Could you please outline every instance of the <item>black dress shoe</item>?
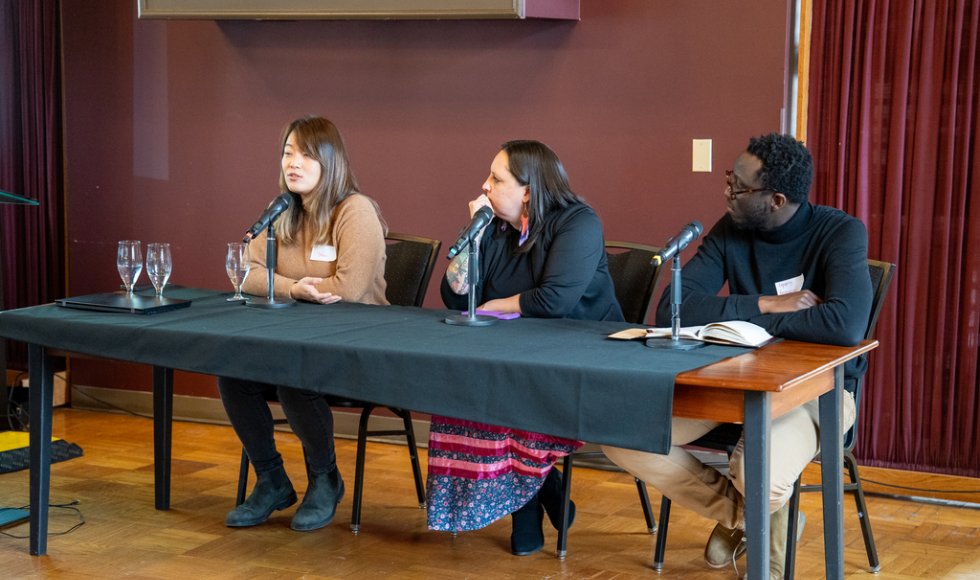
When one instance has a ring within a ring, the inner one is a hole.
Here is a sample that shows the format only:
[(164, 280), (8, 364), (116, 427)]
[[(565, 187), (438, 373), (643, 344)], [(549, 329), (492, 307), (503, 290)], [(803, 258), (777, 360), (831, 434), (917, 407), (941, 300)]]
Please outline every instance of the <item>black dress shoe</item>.
[[(561, 472), (553, 466), (540, 489), (538, 496), (541, 504), (547, 513), (552, 524), (556, 530), (560, 530), (561, 526), (560, 515), (563, 488)], [(568, 527), (570, 528), (574, 522), (576, 513), (575, 503), (570, 500), (569, 502)]]
[(541, 550), (544, 545), (544, 537), (542, 529), (544, 510), (536, 494), (520, 509), (512, 513), (512, 531), (511, 538), (512, 554), (519, 556), (524, 556), (533, 554)]

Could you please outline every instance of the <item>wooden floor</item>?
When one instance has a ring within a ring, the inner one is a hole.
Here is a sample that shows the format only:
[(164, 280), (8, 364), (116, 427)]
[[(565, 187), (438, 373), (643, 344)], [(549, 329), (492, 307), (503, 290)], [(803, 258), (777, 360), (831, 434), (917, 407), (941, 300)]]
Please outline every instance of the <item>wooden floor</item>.
[[(361, 532), (355, 536), (349, 531), (350, 496), (341, 503), (336, 521), (316, 532), (294, 532), (287, 527), (295, 508), (276, 513), (267, 523), (253, 528), (231, 529), (223, 525), (225, 513), (233, 507), (240, 449), (231, 428), (187, 423), (174, 424), (172, 510), (159, 512), (153, 509), (152, 421), (142, 418), (58, 409), (54, 415), (53, 434), (83, 447), (85, 456), (52, 465), (51, 504), (77, 501), (87, 523), (67, 535), (49, 537), (47, 557), (29, 557), (28, 540), (0, 536), (0, 578), (129, 579), (249, 578), (288, 579), (495, 579), (572, 578), (614, 580), (670, 578), (735, 580), (733, 569), (713, 571), (702, 562), (702, 549), (713, 524), (677, 506), (673, 510), (665, 568), (660, 574), (651, 569), (655, 536), (647, 534), (632, 478), (622, 473), (576, 469), (573, 497), (578, 507), (577, 521), (570, 532), (567, 559), (559, 562), (554, 553), (556, 534), (545, 519), (547, 549), (529, 557), (509, 555), (509, 517), (482, 530), (457, 534), (427, 531), (424, 511), (417, 508), (406, 447), (370, 444)], [(882, 565), (878, 580), (925, 578), (940, 580), (980, 579), (980, 511), (924, 504), (873, 496), (868, 502)], [(824, 578), (819, 494), (803, 494), (802, 509), (807, 515), (797, 566), (800, 580)], [(847, 578), (871, 578), (852, 501), (845, 502)], [(19, 506), (28, 503), (28, 471), (0, 475), (0, 507)], [(294, 436), (285, 432), (276, 438), (298, 492), (306, 487), (300, 447)], [(338, 461), (351, 494), (355, 444), (338, 440)], [(66, 531), (79, 520), (74, 512), (51, 509), (50, 532)], [(26, 524), (5, 531), (26, 536)]]

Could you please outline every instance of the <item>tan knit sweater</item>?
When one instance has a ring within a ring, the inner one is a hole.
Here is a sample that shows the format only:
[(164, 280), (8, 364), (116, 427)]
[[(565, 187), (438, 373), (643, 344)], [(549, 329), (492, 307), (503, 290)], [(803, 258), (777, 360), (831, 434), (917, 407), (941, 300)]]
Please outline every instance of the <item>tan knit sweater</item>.
[[(386, 305), (384, 272), (386, 255), (383, 229), (373, 205), (365, 196), (358, 194), (349, 197), (338, 207), (330, 243), (336, 250), (336, 259), (330, 262), (311, 260), (314, 234), (307, 221), (301, 234), (301, 243), (285, 245), (277, 240), (277, 261), (274, 282), (275, 296), (287, 297), (293, 283), (304, 277), (320, 277), (324, 280), (317, 286), (318, 290), (341, 296), (344, 302)], [(243, 285), (243, 292), (264, 297), (267, 293), (266, 245), (268, 241), (264, 230), (250, 242), (251, 269)]]

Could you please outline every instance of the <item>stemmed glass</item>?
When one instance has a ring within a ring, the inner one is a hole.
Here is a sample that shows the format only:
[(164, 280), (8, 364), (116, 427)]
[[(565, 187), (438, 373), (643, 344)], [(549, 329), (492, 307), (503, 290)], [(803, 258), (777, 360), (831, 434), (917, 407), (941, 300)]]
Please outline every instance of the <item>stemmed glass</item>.
[(127, 240), (118, 242), (117, 261), (117, 268), (119, 273), (126, 288), (127, 297), (132, 298), (134, 285), (140, 274), (143, 266), (140, 241)]
[(172, 268), (172, 261), (170, 249), (170, 245), (166, 243), (150, 243), (148, 247), (146, 262), (147, 272), (156, 291), (156, 297), (161, 299), (163, 290), (170, 276)]
[(233, 243), (228, 243), (228, 249), (226, 259), (226, 272), (235, 289), (235, 295), (227, 300), (232, 301), (241, 301), (246, 299), (241, 293), (241, 287), (245, 280), (250, 270), (250, 261), (248, 245), (241, 242), (235, 242)]

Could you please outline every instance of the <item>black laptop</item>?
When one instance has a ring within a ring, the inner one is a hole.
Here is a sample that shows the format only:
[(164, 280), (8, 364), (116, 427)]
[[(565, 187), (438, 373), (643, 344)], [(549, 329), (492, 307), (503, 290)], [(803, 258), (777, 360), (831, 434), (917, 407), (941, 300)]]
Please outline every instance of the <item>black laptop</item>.
[(55, 303), (62, 307), (108, 312), (115, 312), (135, 314), (157, 314), (191, 306), (191, 300), (176, 299), (164, 297), (133, 295), (128, 297), (125, 292), (113, 292), (58, 299)]

